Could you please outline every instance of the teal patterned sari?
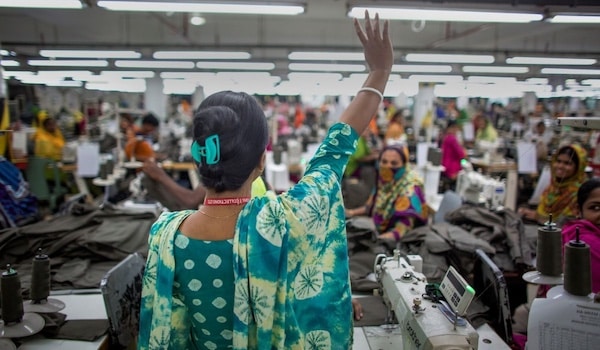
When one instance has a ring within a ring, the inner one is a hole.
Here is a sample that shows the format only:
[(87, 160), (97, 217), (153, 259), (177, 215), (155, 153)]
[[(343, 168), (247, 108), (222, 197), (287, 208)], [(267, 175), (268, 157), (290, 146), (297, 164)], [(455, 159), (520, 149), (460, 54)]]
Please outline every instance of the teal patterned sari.
[[(326, 138), (309, 164), (302, 179), (287, 192), (279, 195), (269, 192), (265, 196), (252, 199), (244, 208), (238, 218), (233, 245), (233, 267), (235, 283), (235, 292), (230, 301), (234, 303), (234, 316), (232, 345), (234, 349), (349, 349), (352, 344), (352, 312), (344, 208), (341, 192), (341, 179), (346, 162), (355, 149), (358, 135), (348, 124), (339, 123), (331, 127)], [(175, 233), (180, 224), (192, 211), (164, 213), (152, 227), (149, 239), (149, 253), (144, 277), (140, 320), (139, 349), (191, 349), (187, 308), (184, 301), (173, 297), (174, 272), (173, 244)]]

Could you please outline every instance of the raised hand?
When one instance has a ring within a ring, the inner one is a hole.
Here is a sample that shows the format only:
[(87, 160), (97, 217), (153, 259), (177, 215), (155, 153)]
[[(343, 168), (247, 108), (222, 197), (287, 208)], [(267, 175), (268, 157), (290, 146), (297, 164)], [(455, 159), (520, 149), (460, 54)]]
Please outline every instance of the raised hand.
[(381, 29), (378, 13), (373, 20), (370, 19), (368, 11), (365, 11), (365, 25), (364, 30), (358, 19), (354, 18), (354, 26), (358, 37), (364, 49), (365, 59), (369, 69), (371, 72), (379, 70), (390, 72), (393, 64), (393, 49), (389, 35), (389, 21), (385, 20), (383, 23), (383, 29)]

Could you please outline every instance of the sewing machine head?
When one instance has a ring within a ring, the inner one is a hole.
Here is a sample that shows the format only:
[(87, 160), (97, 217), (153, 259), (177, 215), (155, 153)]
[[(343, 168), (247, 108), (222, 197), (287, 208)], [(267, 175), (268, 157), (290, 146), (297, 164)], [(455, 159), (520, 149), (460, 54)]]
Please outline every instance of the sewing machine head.
[(489, 163), (495, 162), (503, 160), (503, 154), (499, 150), (502, 143), (499, 139), (493, 142), (489, 141), (483, 141), (481, 140), (476, 142), (476, 148), (483, 154), (483, 158)]
[(487, 176), (484, 175), (474, 170), (473, 169), (471, 164), (465, 161), (463, 165), (463, 170), (458, 174), (456, 186), (456, 191), (466, 202), (476, 204), (484, 204), (489, 208), (494, 210), (502, 207), (505, 199), (506, 185), (504, 181)]
[(416, 349), (422, 350), (461, 349), (477, 349), (479, 336), (476, 330), (465, 320), (458, 326), (447, 317), (441, 310), (440, 305), (429, 299), (426, 291), (427, 279), (403, 258), (398, 253), (393, 257), (388, 257), (380, 254), (375, 261), (375, 273), (380, 284), (383, 297), (389, 309), (394, 312), (397, 319), (403, 335), (403, 349), (407, 350)]

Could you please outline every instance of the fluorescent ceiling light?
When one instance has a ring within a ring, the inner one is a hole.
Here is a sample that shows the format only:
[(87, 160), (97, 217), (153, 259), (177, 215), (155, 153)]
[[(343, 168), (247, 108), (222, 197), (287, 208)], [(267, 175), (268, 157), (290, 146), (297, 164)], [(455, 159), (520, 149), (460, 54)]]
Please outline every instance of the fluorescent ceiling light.
[(16, 67), (20, 66), (20, 63), (18, 61), (14, 60), (0, 60), (0, 65), (3, 67)]
[(84, 84), (80, 81), (58, 81), (54, 82), (48, 82), (44, 85), (50, 86), (61, 87), (80, 87)]
[(9, 51), (5, 50), (0, 50), (0, 56), (8, 56), (10, 55)]
[(525, 23), (542, 20), (542, 14), (532, 13), (502, 12), (480, 11), (444, 10), (422, 9), (413, 9), (385, 7), (378, 8), (364, 7), (353, 7), (348, 14), (351, 17), (360, 18), (364, 18), (365, 9), (372, 13), (378, 13), (381, 19), (402, 20), (448, 21), (457, 22), (483, 22), (506, 23)]
[(581, 83), (585, 85), (590, 85), (598, 87), (600, 87), (600, 79), (585, 79), (584, 81), (583, 79)]
[(304, 12), (304, 7), (296, 5), (278, 5), (256, 4), (231, 4), (217, 2), (213, 3), (170, 2), (166, 1), (162, 2), (146, 1), (109, 1), (99, 0), (97, 6), (103, 7), (109, 10), (126, 11), (161, 12), (196, 12), (205, 14), (208, 13), (224, 13), (264, 15), (297, 15)]
[(441, 63), (493, 63), (495, 59), (493, 55), (480, 55), (446, 54), (424, 54), (410, 53), (406, 55), (405, 60), (409, 62), (418, 62)]
[(78, 9), (82, 8), (82, 4), (80, 0), (0, 0), (0, 7), (28, 8), (46, 8), (69, 9)]
[(35, 72), (27, 71), (11, 71), (5, 70), (4, 72), (3, 70), (3, 75), (4, 79), (7, 79), (9, 77), (13, 77), (20, 80), (21, 77), (32, 76), (36, 75), (33, 73)]
[(550, 19), (550, 22), (555, 23), (600, 23), (600, 16), (582, 15), (556, 15)]
[(140, 61), (119, 60), (115, 61), (115, 66), (121, 68), (130, 68), (171, 69), (194, 69), (194, 63), (189, 61), (152, 61), (146, 60)]
[(125, 50), (40, 50), (40, 54), (42, 57), (55, 58), (139, 58), (142, 56), (140, 52)]
[(44, 77), (61, 78), (61, 79), (69, 77), (77, 80), (82, 78), (89, 77), (90, 77), (94, 74), (90, 71), (80, 70), (75, 70), (73, 71), (38, 71), (38, 72), (37, 76)]
[(86, 89), (108, 91), (136, 92), (144, 92), (146, 89), (146, 83), (144, 79), (123, 79), (118, 81), (104, 82), (91, 83), (89, 82), (85, 84)]
[(75, 67), (104, 67), (108, 66), (108, 61), (104, 60), (29, 60), (28, 64), (32, 66), (54, 66)]
[(180, 79), (199, 80), (210, 79), (215, 77), (215, 73), (209, 72), (161, 72), (160, 77), (164, 79)]
[(206, 23), (206, 19), (204, 17), (197, 15), (195, 15), (190, 18), (190, 24), (197, 26), (200, 26), (205, 24)]
[(238, 52), (216, 51), (157, 51), (153, 53), (153, 58), (158, 59), (247, 59), (251, 58), (251, 54), (247, 52)]
[(100, 74), (102, 76), (114, 77), (129, 78), (152, 78), (156, 75), (153, 71), (101, 71)]
[(288, 67), (290, 70), (297, 71), (321, 71), (356, 72), (361, 72), (366, 69), (365, 65), (355, 64), (329, 64), (295, 63), (290, 63)]
[(469, 76), (467, 79), (468, 82), (479, 83), (489, 84), (494, 83), (506, 84), (507, 83), (516, 83), (517, 81), (516, 77), (504, 77), (484, 76)]
[[(367, 73), (350, 73), (348, 77), (344, 78), (344, 81), (356, 81), (356, 80), (362, 83), (366, 80), (369, 74)], [(390, 74), (388, 80), (388, 82), (395, 81), (401, 81), (402, 79), (400, 75), (398, 74)]]
[(543, 68), (541, 71), (542, 74), (548, 74), (569, 75), (600, 75), (600, 69), (575, 69), (555, 68)]
[(275, 64), (268, 62), (209, 62), (201, 61), (196, 63), (196, 67), (200, 69), (219, 69), (226, 70), (230, 69), (235, 70), (271, 70), (275, 68)]
[(297, 52), (292, 52), (288, 55), (288, 59), (293, 60), (318, 60), (341, 61), (365, 61), (364, 53), (352, 52), (309, 52), (295, 51)]
[(596, 59), (580, 58), (567, 58), (545, 57), (522, 57), (518, 56), (516, 57), (511, 57), (506, 59), (506, 63), (511, 64), (518, 64), (549, 65), (555, 64), (556, 65), (594, 65), (597, 61)]
[(468, 73), (496, 73), (519, 74), (523, 74), (529, 72), (529, 67), (516, 67), (494, 66), (463, 66), (462, 71)]
[(342, 74), (338, 73), (304, 73), (292, 72), (287, 75), (289, 81), (295, 80), (296, 81), (300, 80), (315, 81), (338, 81), (342, 79)]
[(392, 65), (392, 72), (409, 72), (438, 73), (448, 73), (452, 71), (452, 67), (449, 65)]
[(463, 81), (463, 77), (458, 75), (411, 75), (408, 79), (412, 81), (425, 82), (461, 82)]

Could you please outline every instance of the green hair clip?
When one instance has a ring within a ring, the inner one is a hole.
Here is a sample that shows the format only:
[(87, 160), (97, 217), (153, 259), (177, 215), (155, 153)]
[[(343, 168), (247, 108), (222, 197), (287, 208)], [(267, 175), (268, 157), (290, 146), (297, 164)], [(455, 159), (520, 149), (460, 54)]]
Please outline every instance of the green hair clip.
[(205, 146), (200, 146), (195, 140), (192, 144), (191, 149), (191, 154), (194, 160), (202, 165), (202, 157), (205, 157), (205, 165), (210, 165), (217, 164), (220, 160), (220, 143), (218, 134), (213, 134), (205, 139)]

